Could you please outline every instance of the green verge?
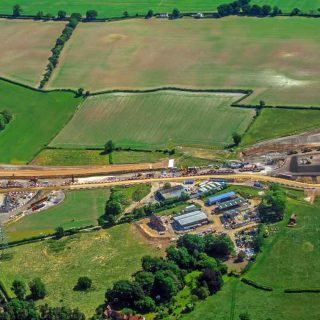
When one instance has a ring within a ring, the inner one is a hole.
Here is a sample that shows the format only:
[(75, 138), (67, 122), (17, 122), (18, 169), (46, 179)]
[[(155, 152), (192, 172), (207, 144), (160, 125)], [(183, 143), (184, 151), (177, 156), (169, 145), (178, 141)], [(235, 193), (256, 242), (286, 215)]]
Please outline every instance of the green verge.
[(251, 125), (243, 137), (242, 146), (246, 146), (257, 142), (270, 139), (303, 132), (320, 127), (320, 110), (305, 110), (300, 109), (296, 110), (288, 109), (266, 108), (261, 110), (261, 112)]
[[(70, 0), (66, 2), (45, 0), (35, 0), (31, 1), (27, 0), (20, 0), (19, 3), (22, 6), (23, 14), (34, 15), (39, 11), (42, 11), (57, 15), (58, 10), (65, 10), (69, 15), (73, 12), (79, 12), (84, 15), (88, 9), (98, 10), (99, 17), (120, 17), (126, 9), (132, 16), (137, 13), (145, 15), (150, 8), (156, 12), (170, 12), (176, 7), (185, 12), (192, 11), (215, 11), (218, 5), (222, 3), (229, 3), (225, 0), (215, 0), (211, 1), (205, 0), (176, 0), (172, 1), (166, 0), (162, 1), (156, 0), (138, 0), (140, 1), (129, 0), (125, 2), (118, 0), (114, 1), (110, 0), (93, 0), (89, 2), (85, 0)], [(319, 0), (256, 0), (251, 2), (261, 5), (268, 4), (272, 6), (277, 5), (285, 12), (290, 12), (293, 8), (297, 7), (304, 11), (307, 11), (319, 8), (320, 4)], [(12, 13), (12, 8), (17, 2), (13, 0), (2, 0), (0, 3), (0, 12), (10, 14)]]
[[(109, 165), (109, 155), (101, 154), (102, 150), (71, 149), (43, 149), (40, 153), (32, 162), (32, 164), (48, 166), (58, 166), (81, 165)], [(112, 154), (113, 164), (139, 163), (146, 162), (156, 162), (161, 159), (167, 157), (163, 152), (158, 152), (130, 151), (114, 151)]]
[(14, 241), (41, 235), (53, 233), (56, 227), (61, 226), (65, 229), (84, 227), (86, 226), (98, 224), (97, 219), (103, 214), (105, 205), (110, 193), (109, 189), (95, 190), (71, 191), (67, 192), (64, 202), (53, 208), (30, 215), (23, 218), (14, 223), (9, 224), (5, 228), (9, 241)]
[[(122, 279), (128, 279), (135, 272), (141, 268), (141, 258), (145, 255), (160, 255), (161, 252), (150, 246), (134, 227), (127, 224), (123, 224), (109, 229), (96, 232), (79, 234), (56, 240), (44, 241), (20, 246), (10, 249), (11, 259), (0, 261), (0, 279), (9, 291), (12, 281), (17, 278), (27, 282), (39, 276), (47, 286), (47, 298), (38, 302), (40, 304), (47, 303), (51, 305), (64, 305), (74, 308), (79, 307), (88, 317), (94, 314), (95, 309), (104, 299), (104, 294), (107, 288), (111, 287), (113, 282)], [(93, 282), (93, 288), (86, 293), (73, 290), (79, 276), (89, 276)]]
[[(288, 294), (283, 292), (285, 288), (315, 288), (314, 284), (319, 282), (318, 262), (320, 258), (320, 242), (318, 234), (320, 221), (319, 211), (320, 207), (318, 203), (311, 205), (303, 201), (303, 193), (289, 190), (289, 196), (298, 195), (298, 200), (288, 199), (288, 206), (284, 221), (270, 228), (277, 228), (277, 232), (272, 232), (265, 242), (262, 253), (259, 254), (257, 259), (245, 276), (256, 282), (271, 286), (274, 290), (270, 292), (257, 289), (242, 283), (237, 279), (230, 279), (219, 293), (198, 304), (193, 312), (182, 317), (183, 320), (211, 320), (213, 315), (218, 319), (237, 320), (241, 312), (248, 312), (253, 320), (265, 320), (269, 318), (273, 320), (289, 319), (294, 320), (305, 320), (317, 318), (319, 311), (320, 295), (316, 293), (310, 293)], [(286, 225), (292, 212), (297, 214), (298, 220), (297, 226), (289, 229)]]
[(0, 148), (2, 151), (0, 154), (0, 162), (19, 164), (28, 163), (63, 127), (73, 114), (77, 106), (81, 100), (80, 98), (74, 98), (74, 94), (66, 92), (56, 92), (44, 93), (28, 89), (22, 86), (16, 85), (6, 81), (0, 80), (0, 107), (7, 110), (14, 116), (12, 120), (0, 134)]

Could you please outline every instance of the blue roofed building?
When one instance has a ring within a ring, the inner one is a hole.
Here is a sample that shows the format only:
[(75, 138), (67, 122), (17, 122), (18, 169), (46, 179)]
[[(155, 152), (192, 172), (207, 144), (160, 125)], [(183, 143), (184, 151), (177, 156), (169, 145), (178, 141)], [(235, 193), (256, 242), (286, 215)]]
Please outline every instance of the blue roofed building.
[(215, 196), (208, 198), (207, 203), (210, 206), (216, 204), (220, 202), (226, 201), (234, 197), (236, 194), (236, 193), (232, 191), (230, 192), (229, 192)]

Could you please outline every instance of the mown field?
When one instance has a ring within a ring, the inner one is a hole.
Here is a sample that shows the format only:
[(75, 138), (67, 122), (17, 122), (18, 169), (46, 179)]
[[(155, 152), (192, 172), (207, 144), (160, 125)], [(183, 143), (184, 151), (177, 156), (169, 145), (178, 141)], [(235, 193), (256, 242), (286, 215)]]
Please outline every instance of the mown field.
[(211, 145), (222, 146), (232, 141), (231, 134), (236, 131), (240, 133), (244, 132), (254, 115), (254, 110), (234, 108), (229, 107), (233, 100), (239, 99), (240, 95), (229, 94), (221, 94), (170, 92), (147, 93), (146, 94), (109, 94), (93, 97), (85, 101), (68, 124), (49, 145), (58, 147), (101, 146), (111, 138), (117, 146), (128, 147), (170, 147), (178, 144)]
[[(111, 284), (118, 280), (128, 278), (141, 267), (141, 258), (145, 255), (158, 255), (162, 252), (156, 250), (146, 242), (132, 225), (125, 224), (106, 230), (84, 234), (79, 234), (57, 240), (45, 241), (21, 246), (10, 249), (11, 258), (0, 262), (0, 279), (9, 290), (13, 280), (18, 278), (27, 282), (36, 277), (40, 277), (46, 285), (48, 293), (46, 298), (38, 303), (48, 303), (52, 305), (66, 305), (74, 308), (79, 307), (88, 317), (94, 314), (95, 308), (103, 303), (105, 290), (113, 285)], [(73, 290), (79, 276), (89, 276), (93, 282), (93, 288), (86, 293)]]
[(0, 163), (26, 163), (32, 160), (36, 153), (40, 151), (44, 145), (48, 144), (53, 137), (58, 133), (73, 114), (77, 105), (82, 100), (78, 98), (74, 98), (74, 94), (62, 92), (40, 93), (29, 89), (0, 80), (0, 111), (7, 110), (12, 114), (13, 118), (0, 135)]
[[(137, 13), (144, 14), (150, 9), (152, 9), (156, 12), (170, 12), (176, 7), (185, 12), (190, 11), (215, 11), (219, 4), (229, 2), (224, 0), (212, 0), (214, 1), (202, 0), (198, 1), (192, 0), (178, 0), (172, 1), (166, 0), (162, 1), (158, 0), (152, 0), (148, 1), (144, 0), (129, 0), (125, 2), (118, 0), (114, 1), (108, 0), (94, 0), (89, 2), (85, 0), (53, 1), (45, 0), (35, 0), (31, 1), (27, 0), (20, 0), (19, 3), (22, 7), (24, 11), (23, 14), (31, 14), (35, 15), (40, 9), (45, 13), (49, 12), (53, 14), (57, 14), (58, 10), (65, 10), (69, 14), (73, 12), (80, 12), (84, 15), (88, 9), (96, 9), (99, 13), (99, 17), (112, 17), (121, 16), (126, 9), (132, 16)], [(307, 11), (319, 8), (320, 4), (319, 0), (256, 0), (251, 2), (263, 5), (263, 4), (276, 5), (282, 8), (284, 12), (290, 12), (295, 6), (302, 10)], [(0, 3), (0, 13), (11, 13), (12, 9), (11, 7), (17, 3), (13, 0), (2, 0)]]
[(194, 20), (184, 19), (171, 21), (158, 19), (144, 20), (131, 20), (108, 23), (80, 24), (67, 44), (62, 55), (62, 62), (55, 71), (48, 86), (52, 88), (63, 87), (77, 88), (81, 86), (92, 91), (116, 88), (134, 89), (167, 86), (202, 88), (237, 88), (254, 89), (256, 93), (249, 101), (258, 102), (261, 98), (270, 104), (319, 105), (319, 75), (318, 58), (320, 50), (320, 35), (317, 31), (320, 26), (320, 20), (295, 17), (279, 18), (249, 18), (229, 17), (222, 19)]
[(61, 226), (66, 229), (83, 227), (98, 224), (97, 220), (104, 212), (105, 205), (110, 193), (108, 189), (104, 190), (89, 190), (72, 192), (74, 191), (67, 192), (64, 202), (57, 206), (52, 208), (23, 218), (14, 223), (7, 225), (5, 229), (6, 230), (9, 241), (13, 241), (40, 235), (53, 233), (56, 227)]
[[(109, 159), (109, 155), (101, 154), (103, 150), (92, 150), (70, 149), (44, 149), (31, 163), (36, 165), (53, 166), (83, 165), (105, 165), (110, 164)], [(137, 152), (131, 151), (114, 151), (112, 154), (112, 160), (113, 164), (137, 163), (146, 162), (155, 162), (167, 156), (164, 153), (160, 152), (145, 152), (141, 151)]]
[[(271, 319), (276, 320), (288, 319), (301, 320), (318, 319), (319, 312), (320, 295), (311, 293), (286, 294), (282, 291), (287, 288), (318, 288), (320, 277), (318, 270), (318, 263), (320, 256), (319, 228), (320, 218), (317, 214), (319, 210), (319, 204), (313, 205), (308, 204), (301, 199), (297, 200), (290, 200), (284, 221), (277, 225), (278, 231), (274, 233), (267, 239), (262, 252), (250, 270), (245, 276), (261, 284), (271, 286), (274, 290), (270, 292), (262, 291), (241, 283), (238, 279), (230, 279), (216, 296), (209, 297), (205, 302), (199, 303), (194, 311), (181, 319), (187, 320), (192, 319), (211, 320), (213, 314), (217, 320), (236, 320), (242, 312), (248, 312), (252, 319), (259, 320)], [(297, 226), (293, 228), (285, 227), (291, 213), (297, 214), (298, 220)]]
[(256, 118), (243, 138), (242, 145), (249, 145), (261, 141), (306, 131), (320, 127), (320, 110), (299, 110), (277, 109), (266, 109), (268, 108), (262, 110), (260, 115)]
[(0, 19), (0, 41), (1, 45), (0, 66), (0, 76), (33, 86), (37, 86), (45, 69), (49, 57), (51, 53), (50, 51), (65, 25), (65, 22), (43, 22), (16, 20), (10, 20)]

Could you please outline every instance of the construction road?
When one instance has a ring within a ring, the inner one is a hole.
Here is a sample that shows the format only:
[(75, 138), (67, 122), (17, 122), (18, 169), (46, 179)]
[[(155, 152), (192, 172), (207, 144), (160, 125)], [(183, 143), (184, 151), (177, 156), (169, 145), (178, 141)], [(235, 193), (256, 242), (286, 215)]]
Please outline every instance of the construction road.
[(293, 188), (310, 189), (320, 189), (320, 184), (313, 184), (284, 179), (282, 178), (267, 176), (259, 174), (237, 173), (239, 174), (219, 174), (201, 175), (189, 176), (173, 177), (151, 178), (113, 181), (107, 182), (98, 182), (78, 184), (74, 184), (50, 186), (23, 187), (7, 188), (0, 189), (0, 193), (23, 191), (32, 191), (49, 190), (47, 191), (56, 190), (72, 190), (89, 189), (106, 188), (121, 185), (128, 185), (157, 182), (159, 183), (168, 181), (169, 182), (181, 182), (187, 179), (197, 180), (222, 179), (231, 180), (235, 182), (248, 182), (253, 181), (276, 183)]
[(73, 166), (75, 167), (68, 166), (64, 167), (56, 166), (49, 167), (33, 166), (4, 166), (0, 167), (0, 178), (12, 178), (16, 179), (37, 178), (56, 178), (86, 176), (92, 176), (112, 174), (118, 173), (135, 172), (153, 170), (157, 170), (167, 168), (168, 162), (165, 158), (155, 163), (148, 163), (126, 164), (105, 165), (99, 166)]

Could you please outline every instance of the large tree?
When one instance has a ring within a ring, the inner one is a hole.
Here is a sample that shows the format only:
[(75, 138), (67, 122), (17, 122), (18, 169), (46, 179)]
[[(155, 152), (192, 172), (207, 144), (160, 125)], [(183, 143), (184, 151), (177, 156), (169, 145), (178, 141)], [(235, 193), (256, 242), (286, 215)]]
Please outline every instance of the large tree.
[(22, 9), (20, 5), (18, 4), (17, 4), (13, 6), (13, 16), (16, 17), (20, 16), (22, 11)]
[(14, 280), (12, 284), (12, 290), (18, 299), (23, 300), (26, 294), (27, 290), (26, 284), (23, 281), (19, 280)]
[(29, 283), (29, 287), (31, 292), (31, 298), (34, 300), (42, 299), (44, 298), (46, 294), (46, 290), (45, 285), (41, 280), (39, 277), (34, 279)]

